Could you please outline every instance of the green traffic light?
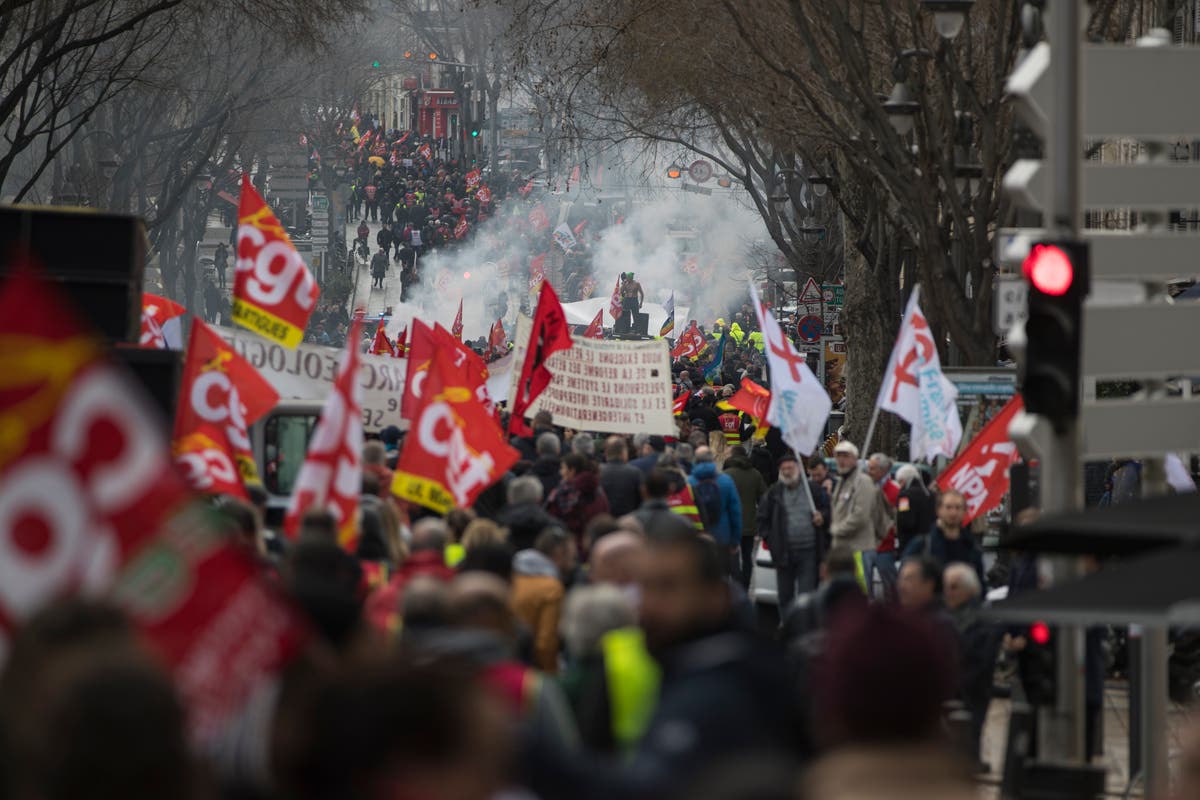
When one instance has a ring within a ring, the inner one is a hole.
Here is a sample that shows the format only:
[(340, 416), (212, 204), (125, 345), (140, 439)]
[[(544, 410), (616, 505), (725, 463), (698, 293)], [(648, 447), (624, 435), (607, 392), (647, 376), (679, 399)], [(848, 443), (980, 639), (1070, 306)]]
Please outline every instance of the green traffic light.
[(381, 67), (381, 62), (377, 60), (376, 60), (371, 63), (372, 68), (373, 68), (377, 69)]
[(474, 137), (478, 137), (479, 133), (478, 129), (473, 129), (471, 132), (471, 136)]

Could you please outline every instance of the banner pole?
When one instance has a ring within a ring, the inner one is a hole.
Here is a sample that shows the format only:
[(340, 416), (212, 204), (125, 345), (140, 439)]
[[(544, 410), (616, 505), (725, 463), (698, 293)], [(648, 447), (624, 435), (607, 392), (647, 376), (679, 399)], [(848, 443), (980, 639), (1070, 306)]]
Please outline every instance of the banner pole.
[(874, 408), (867, 432), (866, 436), (863, 442), (860, 455), (864, 458), (868, 457), (870, 445), (879, 415), (881, 409), (877, 402)]

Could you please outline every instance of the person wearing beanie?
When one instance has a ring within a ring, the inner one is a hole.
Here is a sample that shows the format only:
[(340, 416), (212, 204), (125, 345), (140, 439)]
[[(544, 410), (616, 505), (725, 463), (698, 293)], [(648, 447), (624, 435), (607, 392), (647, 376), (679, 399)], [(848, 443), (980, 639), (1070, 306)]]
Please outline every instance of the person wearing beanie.
[(817, 588), (819, 566), (826, 550), (825, 527), (830, 514), (829, 497), (819, 485), (809, 480), (807, 488), (800, 482), (807, 479), (795, 454), (789, 451), (781, 456), (778, 464), (779, 480), (767, 492), (760, 503), (756, 521), (758, 530), (771, 554), (776, 573), (776, 581), (781, 619), (797, 593), (810, 592)]

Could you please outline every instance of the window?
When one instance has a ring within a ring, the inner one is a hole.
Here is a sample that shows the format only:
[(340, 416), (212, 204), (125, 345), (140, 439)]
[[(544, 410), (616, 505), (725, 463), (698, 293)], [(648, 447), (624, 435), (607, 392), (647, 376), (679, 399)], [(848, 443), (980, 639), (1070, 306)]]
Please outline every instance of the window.
[(308, 443), (320, 415), (301, 413), (280, 413), (267, 418), (264, 429), (263, 480), (266, 488), (270, 494), (285, 496), (291, 493), (305, 458)]

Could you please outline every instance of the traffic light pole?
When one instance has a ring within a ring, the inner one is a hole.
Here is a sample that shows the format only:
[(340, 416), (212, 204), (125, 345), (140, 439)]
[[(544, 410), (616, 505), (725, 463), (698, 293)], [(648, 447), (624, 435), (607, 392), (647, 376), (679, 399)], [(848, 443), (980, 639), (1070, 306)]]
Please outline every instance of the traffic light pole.
[[(1057, 0), (1047, 9), (1052, 12), (1049, 29), (1054, 71), (1056, 103), (1051, 121), (1048, 154), (1053, 177), (1047, 226), (1064, 238), (1078, 238), (1081, 226), (1082, 99), (1081, 80), (1082, 0)], [(1085, 754), (1084, 651), (1084, 632), (1080, 626), (1061, 626), (1059, 637), (1057, 672), (1057, 701), (1052, 708), (1043, 708), (1039, 722), (1039, 757), (1051, 761), (1082, 763)], [(1082, 506), (1082, 488), (1078, 423), (1073, 420), (1060, 431), (1051, 431), (1044, 445), (1041, 464), (1042, 510), (1048, 513), (1078, 511)], [(1051, 582), (1056, 584), (1080, 577), (1077, 559), (1052, 556), (1046, 560)]]

